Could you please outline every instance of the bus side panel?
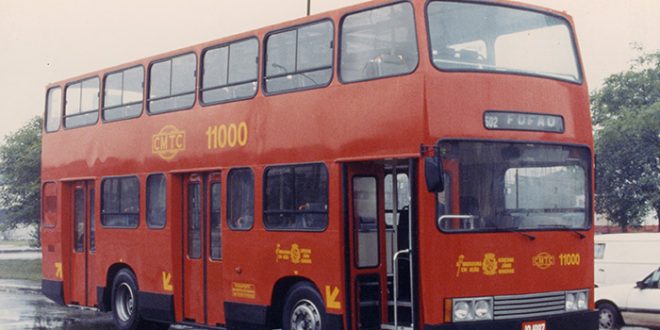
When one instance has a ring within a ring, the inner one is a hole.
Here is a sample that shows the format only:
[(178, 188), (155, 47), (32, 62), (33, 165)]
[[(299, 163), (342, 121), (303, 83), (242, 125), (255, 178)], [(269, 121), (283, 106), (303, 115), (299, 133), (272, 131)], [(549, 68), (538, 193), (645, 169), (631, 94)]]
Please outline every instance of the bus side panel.
[[(96, 255), (94, 259), (94, 284), (89, 294), (97, 296), (98, 304), (105, 304), (111, 301), (113, 277), (120, 269), (125, 268), (133, 272), (137, 281), (140, 297), (140, 309), (142, 314), (149, 313), (144, 318), (174, 322), (174, 307), (173, 296), (180, 286), (175, 280), (177, 273), (172, 261), (180, 257), (172, 246), (179, 243), (176, 237), (172, 237), (172, 232), (177, 232), (179, 217), (174, 203), (174, 208), (167, 216), (167, 221), (164, 228), (149, 228), (146, 221), (146, 210), (141, 210), (138, 228), (118, 228), (104, 227), (102, 223), (102, 214), (99, 218), (99, 225), (96, 230)], [(147, 175), (139, 175), (140, 183), (140, 208), (146, 208), (146, 196), (145, 191)], [(99, 197), (99, 204), (103, 198), (101, 193)], [(168, 198), (167, 202), (172, 204), (172, 199)], [(100, 297), (100, 293), (109, 296)], [(169, 303), (163, 305), (164, 300)], [(104, 309), (112, 306), (103, 306)]]
[(323, 299), (330, 322), (341, 328), (341, 315), (345, 312), (343, 268), (342, 262), (344, 250), (338, 247), (343, 239), (341, 228), (342, 214), (339, 199), (330, 197), (340, 195), (340, 182), (338, 165), (328, 165), (329, 186), (328, 225), (326, 230), (315, 232), (265, 230), (262, 225), (263, 209), (263, 167), (254, 167), (255, 187), (255, 220), (253, 228), (248, 231), (235, 231), (225, 227), (227, 223), (223, 223), (223, 236), (222, 240), (224, 271), (224, 288), (225, 306), (233, 307), (225, 310), (226, 321), (230, 324), (234, 322), (258, 324), (268, 321), (265, 314), (259, 319), (254, 315), (248, 320), (241, 311), (263, 311), (265, 307), (271, 309), (272, 321), (276, 322), (282, 319), (282, 308), (286, 301), (288, 288), (302, 281), (309, 282), (316, 289)]
[(169, 293), (174, 295), (174, 317), (177, 322), (183, 321), (183, 278), (182, 274), (183, 266), (183, 242), (182, 244), (183, 236), (183, 215), (182, 200), (183, 196), (182, 191), (183, 187), (182, 176), (178, 175), (168, 175), (167, 180), (168, 189), (167, 222), (166, 228), (169, 228), (169, 233), (170, 243), (169, 248), (171, 253), (170, 266), (171, 277), (170, 282), (172, 289)]
[(40, 233), (42, 248), (42, 292), (50, 299), (60, 304), (64, 304), (63, 284), (63, 280), (62, 231), (62, 201), (61, 194), (62, 186), (60, 182), (47, 182), (42, 185), (42, 225), (40, 229)]

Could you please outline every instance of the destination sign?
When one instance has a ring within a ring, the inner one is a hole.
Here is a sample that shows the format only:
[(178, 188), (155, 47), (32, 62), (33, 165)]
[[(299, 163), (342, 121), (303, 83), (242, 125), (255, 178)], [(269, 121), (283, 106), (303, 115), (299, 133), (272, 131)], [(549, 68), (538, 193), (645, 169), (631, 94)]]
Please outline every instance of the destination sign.
[(494, 130), (514, 130), (537, 131), (560, 133), (564, 133), (564, 122), (562, 117), (557, 115), (537, 114), (515, 112), (493, 111), (486, 111), (484, 115), (484, 125), (487, 129)]

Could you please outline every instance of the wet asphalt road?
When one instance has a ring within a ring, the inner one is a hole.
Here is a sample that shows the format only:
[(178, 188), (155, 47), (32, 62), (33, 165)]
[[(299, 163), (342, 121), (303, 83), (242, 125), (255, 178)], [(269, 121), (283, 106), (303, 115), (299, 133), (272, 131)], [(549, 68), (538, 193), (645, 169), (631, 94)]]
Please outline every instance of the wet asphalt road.
[(6, 330), (43, 329), (63, 329), (78, 330), (89, 329), (110, 330), (114, 328), (110, 314), (100, 313), (92, 311), (65, 307), (57, 305), (39, 293), (31, 291), (17, 290), (12, 290), (8, 291), (0, 291), (0, 329)]

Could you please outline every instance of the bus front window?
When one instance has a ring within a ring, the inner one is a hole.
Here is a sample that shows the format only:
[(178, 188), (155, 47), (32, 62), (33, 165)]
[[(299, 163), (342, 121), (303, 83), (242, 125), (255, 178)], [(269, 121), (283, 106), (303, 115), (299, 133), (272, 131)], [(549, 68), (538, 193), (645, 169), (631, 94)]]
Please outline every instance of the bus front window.
[(581, 82), (576, 53), (572, 38), (572, 31), (567, 21), (556, 16), (533, 11), (487, 4), (461, 3), (445, 1), (431, 1), (427, 8), (427, 15), (433, 63), (439, 69), (449, 71), (488, 71), (535, 75), (576, 82)]
[(588, 149), (581, 147), (526, 143), (472, 142), (463, 142), (454, 141), (440, 143), (443, 161), (458, 163), (458, 171), (453, 174), (453, 180), (458, 180), (457, 188), (450, 191), (451, 197), (459, 199), (449, 211), (438, 211), (440, 229), (447, 232), (464, 231), (475, 231), (569, 229), (587, 229), (590, 222), (589, 178), (590, 158)]

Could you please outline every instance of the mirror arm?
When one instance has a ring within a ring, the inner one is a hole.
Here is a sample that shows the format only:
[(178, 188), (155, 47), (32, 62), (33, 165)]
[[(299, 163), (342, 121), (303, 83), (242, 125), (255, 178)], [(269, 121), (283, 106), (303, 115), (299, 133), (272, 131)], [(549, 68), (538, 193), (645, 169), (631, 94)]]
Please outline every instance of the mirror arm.
[(439, 146), (435, 145), (430, 146), (421, 144), (420, 147), (420, 157), (425, 158), (425, 172), (427, 188), (428, 192), (440, 192), (444, 191), (444, 171)]

